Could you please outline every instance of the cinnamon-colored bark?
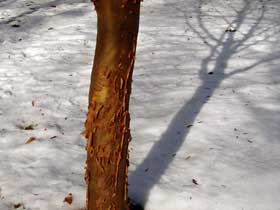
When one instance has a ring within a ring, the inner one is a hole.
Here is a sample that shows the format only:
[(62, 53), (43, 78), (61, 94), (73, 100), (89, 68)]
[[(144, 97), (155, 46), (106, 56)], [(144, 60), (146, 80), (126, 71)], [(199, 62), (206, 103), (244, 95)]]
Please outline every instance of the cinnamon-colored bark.
[(87, 150), (86, 173), (85, 178), (87, 185), (87, 210), (126, 210), (128, 206), (127, 181), (128, 155), (128, 145), (131, 138), (129, 127), (130, 118), (128, 110), (133, 68), (134, 64), (137, 38), (139, 24), (140, 0), (98, 0), (93, 2), (96, 7), (98, 22), (98, 29), (96, 47), (89, 96), (89, 105), (87, 119), (85, 125), (86, 128), (85, 135), (87, 139)]

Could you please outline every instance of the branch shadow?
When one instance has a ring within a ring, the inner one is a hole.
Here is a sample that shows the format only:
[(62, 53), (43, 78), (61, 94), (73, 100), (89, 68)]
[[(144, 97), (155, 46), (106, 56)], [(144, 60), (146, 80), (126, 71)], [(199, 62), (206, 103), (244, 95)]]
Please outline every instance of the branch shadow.
[[(25, 27), (21, 27), (22, 23), (22, 19), (23, 20), (37, 12), (40, 12), (40, 10), (49, 9), (53, 9), (59, 6), (64, 4), (68, 5), (78, 3), (87, 2), (84, 0), (71, 0), (66, 2), (63, 0), (52, 0), (44, 3), (40, 3), (28, 2), (25, 5), (26, 10), (19, 13), (13, 16), (7, 18), (0, 21), (0, 26), (10, 26), (18, 29), (16, 30), (19, 31), (31, 31), (32, 28), (34, 28), (42, 23), (45, 17), (36, 15), (37, 16), (33, 17), (34, 20), (29, 24), (25, 24)], [(82, 12), (78, 9), (71, 10), (73, 11), (59, 12), (58, 14), (68, 15), (77, 16), (83, 16)], [(8, 4), (16, 2), (14, 1), (12, 2), (3, 2), (2, 5), (0, 1), (0, 6), (5, 6), (5, 4)]]
[(259, 43), (250, 39), (260, 33), (266, 32), (259, 32), (259, 26), (263, 19), (266, 12), (266, 2), (264, 1), (258, 3), (261, 8), (257, 19), (242, 35), (239, 31), (244, 24), (250, 14), (254, 9), (250, 0), (243, 0), (243, 7), (239, 10), (235, 10), (236, 14), (235, 18), (231, 21), (225, 20), (230, 27), (234, 27), (232, 31), (226, 30), (218, 36), (212, 33), (206, 26), (201, 17), (201, 9), (205, 0), (199, 0), (199, 5), (196, 14), (197, 27), (188, 21), (187, 15), (183, 8), (173, 2), (170, 6), (174, 7), (177, 11), (183, 13), (185, 17), (187, 27), (192, 30), (197, 37), (206, 45), (210, 52), (201, 62), (200, 69), (198, 73), (201, 80), (201, 84), (196, 90), (190, 100), (183, 105), (170, 122), (168, 127), (157, 142), (153, 145), (148, 154), (142, 162), (129, 176), (129, 185), (131, 198), (144, 206), (147, 203), (151, 189), (158, 183), (161, 177), (166, 171), (173, 160), (172, 154), (175, 154), (180, 148), (189, 134), (191, 127), (186, 125), (192, 125), (196, 119), (201, 110), (211, 97), (223, 81), (237, 74), (248, 71), (261, 64), (280, 58), (279, 54), (269, 54), (264, 58), (260, 59), (245, 67), (241, 68), (236, 68), (228, 73), (225, 71), (228, 67), (229, 61), (238, 53)]
[(0, 0), (0, 7), (2, 7), (13, 3), (17, 1), (15, 0), (10, 1), (6, 0)]

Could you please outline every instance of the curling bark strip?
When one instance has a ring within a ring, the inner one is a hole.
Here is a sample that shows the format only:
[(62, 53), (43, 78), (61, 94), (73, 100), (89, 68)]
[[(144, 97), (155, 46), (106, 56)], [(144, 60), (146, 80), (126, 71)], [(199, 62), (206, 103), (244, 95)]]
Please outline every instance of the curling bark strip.
[(87, 210), (126, 210), (128, 206), (127, 181), (128, 161), (128, 145), (131, 138), (129, 127), (130, 119), (129, 112), (129, 100), (131, 89), (132, 75), (134, 64), (139, 22), (140, 4), (140, 0), (95, 0), (93, 2), (96, 8), (98, 23), (97, 27), (98, 31), (97, 36), (96, 47), (89, 94), (89, 104), (87, 118), (85, 125), (85, 135), (87, 139), (87, 155), (85, 179), (87, 184)]

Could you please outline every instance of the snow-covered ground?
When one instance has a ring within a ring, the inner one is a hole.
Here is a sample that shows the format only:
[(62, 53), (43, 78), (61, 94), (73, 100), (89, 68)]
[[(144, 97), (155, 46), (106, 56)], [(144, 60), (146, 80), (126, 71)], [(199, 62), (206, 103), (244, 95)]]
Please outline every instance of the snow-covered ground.
[[(280, 0), (145, 0), (142, 5), (141, 21), (131, 103), (131, 125), (133, 138), (130, 155), (129, 193), (131, 198), (150, 210), (280, 210), (280, 27)], [(85, 141), (80, 135), (87, 110), (87, 97), (96, 33), (96, 16), (91, 3), (87, 0), (0, 0), (0, 198), (0, 210), (24, 209), (31, 210), (83, 210), (85, 205), (85, 185), (84, 181)], [(64, 199), (69, 193), (73, 193), (73, 202), (70, 206)]]

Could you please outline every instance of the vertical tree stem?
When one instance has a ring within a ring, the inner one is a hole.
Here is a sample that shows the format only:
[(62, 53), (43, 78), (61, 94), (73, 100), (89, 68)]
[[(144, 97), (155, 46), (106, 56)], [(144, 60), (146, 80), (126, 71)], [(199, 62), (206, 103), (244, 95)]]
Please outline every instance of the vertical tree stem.
[(140, 0), (99, 0), (94, 2), (96, 8), (98, 20), (98, 29), (96, 47), (89, 94), (89, 104), (87, 118), (85, 125), (86, 129), (85, 133), (87, 140), (87, 155), (85, 179), (87, 183), (87, 210), (126, 210), (128, 202), (127, 185), (128, 151), (128, 144), (131, 138), (129, 127), (130, 120), (129, 111), (129, 99), (131, 91), (132, 74), (134, 64), (139, 22)]

